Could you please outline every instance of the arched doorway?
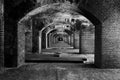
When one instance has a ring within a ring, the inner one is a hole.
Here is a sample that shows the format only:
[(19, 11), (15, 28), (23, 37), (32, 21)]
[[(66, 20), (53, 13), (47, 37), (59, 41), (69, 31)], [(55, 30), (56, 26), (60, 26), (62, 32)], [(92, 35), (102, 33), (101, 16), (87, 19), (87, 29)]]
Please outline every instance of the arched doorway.
[[(99, 37), (100, 40), (99, 32), (100, 33), (100, 32), (101, 31), (97, 32), (99, 27), (100, 29), (100, 24), (98, 20), (92, 15), (88, 12), (87, 12), (83, 9), (79, 9), (77, 13), (76, 11), (74, 14), (74, 16), (71, 16), (72, 11), (70, 9), (70, 13), (66, 13), (67, 11), (65, 13), (63, 12), (59, 12), (59, 9), (56, 14), (55, 8), (54, 10), (52, 7), (53, 11), (53, 15), (54, 13), (59, 16), (55, 19), (56, 18), (50, 18), (49, 20), (45, 19), (47, 18), (46, 16), (42, 17), (40, 16), (43, 15), (42, 10), (43, 12), (45, 11), (41, 9), (43, 8), (41, 7), (38, 8), (29, 13), (25, 17), (21, 19), (19, 23), (17, 24), (21, 25), (17, 27), (19, 28), (20, 27), (19, 31), (22, 27), (24, 30), (24, 32), (22, 33), (17, 34), (20, 35), (20, 34), (24, 36), (24, 38), (25, 40), (25, 36), (26, 37), (24, 33), (28, 32), (29, 30), (32, 33), (32, 31), (34, 30), (30, 30), (36, 26), (31, 26), (32, 22), (29, 22), (34, 20), (32, 19), (40, 20), (38, 21), (43, 21), (43, 23), (44, 25), (36, 32), (40, 35), (36, 36), (38, 37), (36, 41), (38, 40), (38, 42), (37, 46), (39, 46), (39, 50), (36, 51), (42, 52), (41, 51), (41, 49), (43, 45), (38, 45), (41, 44), (39, 43), (44, 44), (40, 42), (44, 41), (45, 43), (45, 47), (43, 48), (46, 48), (48, 40), (47, 42), (47, 39), (46, 41), (47, 37), (43, 38), (39, 36), (43, 36), (39, 34), (39, 30), (46, 26), (47, 25), (48, 25), (54, 21), (58, 22), (56, 21), (60, 20), (58, 21), (62, 20), (66, 23), (68, 23), (72, 26), (71, 29), (71, 30), (76, 31), (74, 35), (73, 33), (74, 40), (73, 38), (73, 46), (74, 48), (78, 48), (80, 51), (80, 53), (85, 53), (87, 52), (96, 53), (95, 51), (99, 50), (101, 48), (97, 47), (96, 49), (95, 45), (97, 44), (101, 44), (96, 41)], [(22, 52), (20, 49), (19, 54), (21, 55), (25, 54), (24, 52), (25, 52), (25, 48), (23, 46)], [(25, 46), (25, 42), (23, 45), (22, 41), (18, 43), (22, 43), (22, 44), (20, 45)], [(68, 39), (68, 43), (70, 42), (69, 38), (66, 38), (64, 39)], [(33, 39), (35, 38), (31, 37), (32, 40), (35, 40)], [(31, 48), (32, 49), (33, 49), (32, 45)], [(45, 32), (44, 35), (46, 36)], [(37, 22), (34, 23), (37, 24)], [(33, 35), (31, 34), (31, 35), (32, 37)], [(47, 7), (46, 10), (48, 9)], [(92, 49), (91, 47), (92, 44)], [(55, 6), (54, 4), (53, 6)], [(55, 39), (57, 39), (56, 37)], [(24, 41), (23, 39), (23, 43)], [(71, 42), (70, 44), (72, 44)], [(40, 17), (42, 18), (39, 18)], [(43, 39), (45, 40), (42, 40)], [(89, 43), (91, 44), (88, 44)], [(24, 48), (24, 51), (23, 50)]]

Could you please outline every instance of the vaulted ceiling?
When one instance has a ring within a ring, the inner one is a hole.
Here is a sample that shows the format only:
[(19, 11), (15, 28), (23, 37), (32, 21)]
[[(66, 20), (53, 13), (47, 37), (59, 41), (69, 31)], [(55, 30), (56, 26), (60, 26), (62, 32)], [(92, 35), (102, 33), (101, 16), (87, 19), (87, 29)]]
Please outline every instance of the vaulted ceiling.
[[(80, 13), (80, 11), (75, 4), (71, 4), (70, 2), (67, 2), (63, 3), (55, 3), (39, 7), (35, 9), (30, 12), (18, 22), (21, 23), (22, 23), (26, 21), (29, 21), (29, 19), (36, 20), (38, 24), (37, 24), (38, 26), (40, 21), (41, 22), (45, 25), (43, 26), (48, 28), (46, 28), (46, 31), (48, 31), (52, 29), (48, 29), (52, 26), (55, 28), (60, 29), (57, 31), (59, 31), (63, 30), (63, 26), (65, 28), (66, 26), (70, 26), (70, 29), (76, 27), (73, 25), (75, 25), (77, 20), (80, 20), (78, 21), (86, 23), (91, 24), (91, 22), (89, 20), (79, 13), (78, 14), (78, 10)], [(79, 23), (78, 25), (80, 25)], [(41, 27), (40, 25), (39, 27)]]

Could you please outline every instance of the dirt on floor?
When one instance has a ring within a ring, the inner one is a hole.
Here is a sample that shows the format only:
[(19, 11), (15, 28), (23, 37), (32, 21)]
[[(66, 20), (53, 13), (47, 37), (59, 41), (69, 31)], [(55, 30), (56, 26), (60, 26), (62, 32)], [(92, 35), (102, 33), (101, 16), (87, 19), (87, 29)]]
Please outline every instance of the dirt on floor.
[(9, 69), (3, 73), (0, 73), (0, 80), (120, 80), (120, 69), (99, 69), (94, 67), (94, 65), (90, 64), (88, 65), (87, 63), (86, 65), (79, 63), (81, 64), (77, 63), (30, 63), (28, 64), (27, 64), (15, 69)]

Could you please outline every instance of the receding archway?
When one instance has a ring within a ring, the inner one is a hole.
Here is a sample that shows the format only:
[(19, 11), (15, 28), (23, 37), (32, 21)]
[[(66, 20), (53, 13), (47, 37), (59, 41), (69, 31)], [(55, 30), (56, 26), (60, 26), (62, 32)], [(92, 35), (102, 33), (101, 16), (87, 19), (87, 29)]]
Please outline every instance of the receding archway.
[[(98, 48), (98, 44), (99, 44), (101, 43), (100, 42), (98, 43), (97, 41), (96, 40), (100, 39), (99, 40), (101, 39), (100, 34), (101, 29), (100, 31), (101, 27), (101, 25), (98, 19), (97, 19), (92, 15), (88, 12), (82, 8), (78, 8), (80, 9), (76, 12), (80, 14), (81, 14), (81, 15), (86, 17), (86, 19), (90, 20), (93, 24), (95, 27), (95, 49), (95, 53), (98, 51), (96, 50), (100, 50), (100, 45), (99, 46)], [(20, 27), (23, 28), (27, 25), (24, 25), (27, 23), (25, 22), (33, 18), (46, 9), (47, 9), (46, 7), (43, 11), (41, 6), (40, 8), (38, 8), (31, 12), (26, 16), (20, 20), (19, 24), (21, 26), (18, 26), (18, 27), (22, 26)], [(26, 53), (20, 51), (19, 53), (22, 55)], [(24, 31), (22, 34), (21, 33), (17, 35), (19, 36), (21, 34), (22, 35), (25, 37), (24, 35)], [(81, 22), (77, 25), (82, 26), (81, 21), (78, 22)], [(98, 53), (96, 54), (95, 55), (99, 56), (97, 55), (100, 55)], [(72, 20), (74, 24), (74, 20), (72, 18)], [(45, 19), (41, 19), (39, 20), (43, 20)], [(46, 24), (47, 24), (46, 20), (45, 23)], [(69, 22), (69, 20), (66, 21)], [(21, 45), (24, 46), (24, 44)], [(30, 25), (29, 22), (28, 24)], [(77, 28), (79, 28), (78, 26)], [(41, 47), (40, 45), (39, 47)], [(80, 44), (81, 46), (81, 43)]]

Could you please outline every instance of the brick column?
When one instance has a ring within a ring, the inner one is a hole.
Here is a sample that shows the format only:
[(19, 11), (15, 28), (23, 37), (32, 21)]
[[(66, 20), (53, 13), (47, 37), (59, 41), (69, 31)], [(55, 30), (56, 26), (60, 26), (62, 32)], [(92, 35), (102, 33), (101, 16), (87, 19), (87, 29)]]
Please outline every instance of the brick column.
[(73, 35), (72, 33), (70, 40), (70, 45), (73, 46)]
[(75, 32), (74, 33), (74, 49), (79, 49), (79, 34)]
[(15, 64), (18, 66), (20, 66), (24, 64), (25, 60), (25, 43), (26, 45), (25, 40), (25, 25), (21, 23), (19, 23), (18, 26), (18, 49), (17, 58), (17, 62)]
[(120, 15), (119, 13), (115, 13), (115, 11), (110, 18), (108, 18), (105, 22), (104, 20), (102, 28), (101, 30), (100, 26), (96, 26), (96, 31), (94, 32), (98, 33), (96, 35), (96, 44), (95, 49), (96, 47), (95, 60), (95, 64), (97, 67), (106, 68), (120, 68)]
[(0, 30), (0, 72), (3, 70), (4, 66), (4, 26), (3, 22), (4, 24), (3, 19), (3, 5), (1, 1), (0, 2), (0, 27), (1, 25)]

